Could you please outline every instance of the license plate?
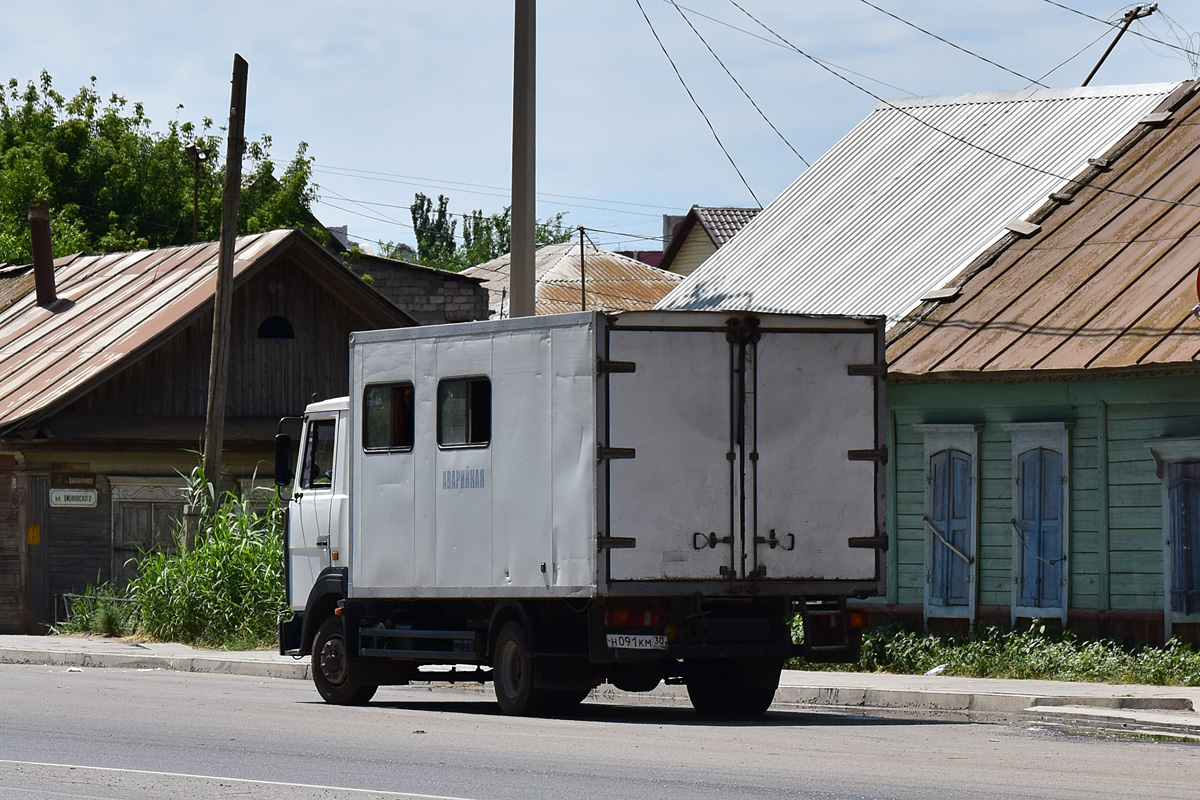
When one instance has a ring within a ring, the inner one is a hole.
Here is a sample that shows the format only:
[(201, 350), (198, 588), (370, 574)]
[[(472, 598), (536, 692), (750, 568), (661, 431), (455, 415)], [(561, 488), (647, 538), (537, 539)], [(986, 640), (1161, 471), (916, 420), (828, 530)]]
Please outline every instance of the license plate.
[(662, 650), (667, 649), (667, 637), (663, 635), (641, 635), (607, 634), (607, 647), (617, 649)]

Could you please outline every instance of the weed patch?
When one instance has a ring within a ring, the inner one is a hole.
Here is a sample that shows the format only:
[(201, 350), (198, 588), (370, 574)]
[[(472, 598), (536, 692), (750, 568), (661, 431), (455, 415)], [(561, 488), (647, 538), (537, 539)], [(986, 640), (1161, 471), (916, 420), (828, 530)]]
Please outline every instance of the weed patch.
[(940, 674), (973, 677), (1191, 686), (1200, 685), (1200, 652), (1174, 638), (1163, 647), (1126, 647), (1112, 640), (1082, 640), (1070, 631), (1061, 633), (1049, 632), (1037, 622), (1025, 631), (990, 628), (962, 640), (913, 633), (889, 624), (865, 631), (858, 664), (811, 664), (795, 658), (787, 666), (797, 669), (854, 671), (921, 674), (940, 667)]

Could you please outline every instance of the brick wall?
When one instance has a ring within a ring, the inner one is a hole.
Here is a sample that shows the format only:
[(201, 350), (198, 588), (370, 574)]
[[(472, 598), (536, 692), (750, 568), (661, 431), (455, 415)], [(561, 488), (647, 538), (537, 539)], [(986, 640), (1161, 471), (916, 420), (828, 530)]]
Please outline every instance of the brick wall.
[(479, 281), (468, 277), (391, 260), (364, 257), (354, 264), (353, 271), (360, 275), (369, 275), (374, 288), (411, 316), (421, 325), (427, 325), (488, 319), (488, 294)]

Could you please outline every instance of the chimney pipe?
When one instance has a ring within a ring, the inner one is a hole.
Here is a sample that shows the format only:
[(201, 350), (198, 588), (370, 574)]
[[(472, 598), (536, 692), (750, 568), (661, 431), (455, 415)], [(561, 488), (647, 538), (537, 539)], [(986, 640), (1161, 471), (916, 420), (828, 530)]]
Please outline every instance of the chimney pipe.
[(37, 303), (45, 307), (57, 301), (51, 239), (48, 202), (43, 200), (35, 200), (31, 205), (28, 215), (30, 226)]

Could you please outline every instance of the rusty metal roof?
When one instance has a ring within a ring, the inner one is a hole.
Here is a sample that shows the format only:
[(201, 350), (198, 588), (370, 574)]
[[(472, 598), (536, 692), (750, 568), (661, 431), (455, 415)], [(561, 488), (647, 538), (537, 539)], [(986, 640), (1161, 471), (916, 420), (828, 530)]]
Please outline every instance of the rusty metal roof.
[(926, 292), (943, 284), (1004, 235), (1009, 221), (1024, 218), (1086, 166), (1088, 158), (1102, 155), (1180, 85), (1174, 84), (1030, 90), (905, 99), (883, 103), (694, 272), (660, 304), (660, 308), (886, 315), (892, 324), (914, 308)]
[[(586, 243), (583, 248), (583, 275), (586, 286), (586, 310), (618, 311), (623, 310), (648, 310), (681, 281), (681, 276), (651, 267), (637, 260)], [(563, 243), (538, 246), (535, 255), (535, 308), (538, 315), (580, 311), (582, 303), (580, 258), (581, 248), (580, 243)], [(481, 278), (489, 292), (489, 307), (494, 318), (507, 316), (508, 306), (510, 253), (465, 271), (461, 274)]]
[(1187, 83), (1169, 100), (1170, 119), (1139, 125), (1105, 163), (1084, 172), (1075, 190), (1057, 197), (1029, 219), (1041, 227), (1026, 238), (1017, 237), (975, 260), (953, 284), (957, 297), (923, 305), (894, 328), (888, 350), (891, 374), (934, 379), (1020, 373), (1045, 375), (1109, 370), (1194, 368), (1200, 356), (1200, 323), (1191, 311), (1197, 300), (1196, 272), (1200, 250), (1200, 82)]
[[(54, 260), (57, 301), (47, 307), (37, 306), (31, 270), (0, 275), (0, 331), (0, 431), (69, 401), (152, 348), (203, 312), (211, 314), (220, 244), (215, 242), (142, 251), (91, 256), (78, 254)], [(285, 249), (299, 248), (336, 265), (334, 258), (306, 235), (296, 230), (278, 230), (237, 238), (234, 268), (235, 285), (244, 282), (257, 268)], [(384, 322), (409, 318), (339, 265), (325, 280), (326, 285), (360, 286), (361, 313)]]

